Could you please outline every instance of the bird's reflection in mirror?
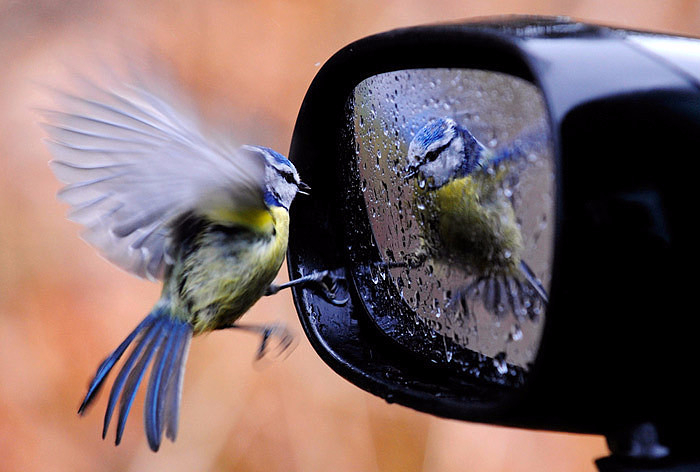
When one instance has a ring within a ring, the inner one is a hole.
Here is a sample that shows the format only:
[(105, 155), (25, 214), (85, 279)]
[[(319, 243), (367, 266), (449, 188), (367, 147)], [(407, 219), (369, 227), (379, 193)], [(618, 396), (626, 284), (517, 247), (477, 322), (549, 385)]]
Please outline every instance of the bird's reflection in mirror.
[(513, 209), (511, 185), (506, 185), (506, 181), (515, 177), (511, 164), (524, 156), (510, 149), (498, 153), (487, 149), (467, 130), (449, 118), (438, 118), (430, 121), (415, 135), (409, 146), (407, 157), (406, 179), (414, 179), (412, 203), (414, 213), (419, 220), (420, 247), (416, 253), (409, 255), (411, 266), (431, 260), (454, 265), (474, 279), (455, 292), (449, 301), (479, 299), (490, 313), (500, 315), (509, 312), (520, 318), (527, 316), (534, 320), (540, 315), (547, 300), (546, 291), (522, 257), (524, 240)]
[(498, 362), (526, 367), (537, 352), (548, 295), (552, 244), (554, 187), (552, 153), (543, 98), (535, 85), (510, 75), (486, 71), (446, 69), (426, 69), (391, 72), (369, 78), (355, 88), (352, 106), (358, 169), (376, 243), (385, 261), (376, 267), (377, 277), (390, 277), (397, 293), (414, 310), (417, 323), (426, 323), (437, 333)]

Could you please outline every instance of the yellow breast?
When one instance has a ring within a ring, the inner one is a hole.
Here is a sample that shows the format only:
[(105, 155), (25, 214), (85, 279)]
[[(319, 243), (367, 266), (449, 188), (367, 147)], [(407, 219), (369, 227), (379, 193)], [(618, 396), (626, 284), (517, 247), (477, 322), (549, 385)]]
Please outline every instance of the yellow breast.
[(459, 264), (470, 270), (484, 274), (489, 273), (516, 270), (522, 248), (522, 239), (511, 203), (499, 190), (498, 179), (483, 173), (477, 173), (466, 177), (455, 179), (436, 190), (428, 191), (416, 197), (425, 199), (424, 209), (421, 213), (422, 217), (425, 241), (433, 255)]
[(181, 317), (186, 319), (194, 325), (195, 334), (211, 330), (233, 323), (249, 309), (265, 292), (276, 276), (284, 260), (288, 242), (289, 224), (289, 214), (285, 208), (273, 207), (263, 212), (267, 215), (249, 214), (248, 225), (235, 225), (222, 227), (218, 219), (218, 228), (209, 228), (197, 237), (194, 249), (183, 253), (183, 259), (176, 261), (172, 275), (167, 284), (173, 304)]
[[(266, 208), (258, 207), (247, 209), (233, 209), (227, 206), (211, 208), (207, 213), (207, 217), (213, 221), (223, 222), (250, 228), (260, 233), (272, 233), (275, 222), (272, 211)], [(277, 209), (281, 209), (280, 207), (273, 207)], [(286, 213), (286, 210), (282, 209)]]

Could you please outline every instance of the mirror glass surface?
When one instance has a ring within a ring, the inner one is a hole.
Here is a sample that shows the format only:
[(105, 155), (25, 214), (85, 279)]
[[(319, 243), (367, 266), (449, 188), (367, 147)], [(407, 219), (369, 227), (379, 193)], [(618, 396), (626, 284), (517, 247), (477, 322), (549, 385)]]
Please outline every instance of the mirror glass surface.
[(379, 258), (370, 268), (373, 283), (387, 283), (391, 297), (410, 309), (382, 315), (408, 317), (405, 323), (429, 328), (415, 331), (441, 341), (444, 362), (452, 363), (454, 346), (475, 352), (505, 374), (512, 365), (526, 371), (537, 352), (548, 300), (553, 244), (555, 192), (555, 170), (546, 107), (540, 91), (532, 83), (510, 75), (490, 71), (461, 69), (412, 69), (384, 73), (366, 79), (356, 87), (348, 103), (348, 122), (354, 145), (356, 181), (363, 196)]

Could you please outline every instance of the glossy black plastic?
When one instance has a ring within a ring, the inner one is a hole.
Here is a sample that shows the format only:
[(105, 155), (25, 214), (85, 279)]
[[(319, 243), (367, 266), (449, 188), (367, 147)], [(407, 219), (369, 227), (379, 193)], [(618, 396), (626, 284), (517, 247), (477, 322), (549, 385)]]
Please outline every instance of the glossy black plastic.
[[(695, 160), (700, 148), (700, 92), (698, 81), (700, 42), (686, 39), (682, 63), (661, 47), (645, 47), (646, 38), (673, 38), (619, 30), (558, 19), (510, 17), (484, 22), (419, 27), (396, 30), (363, 39), (343, 48), (322, 67), (306, 94), (295, 129), (289, 156), (313, 190), (311, 198), (298, 198), (293, 206), (288, 264), (291, 277), (330, 267), (347, 278), (351, 302), (336, 308), (311, 290), (294, 290), (294, 298), (305, 332), (321, 358), (338, 373), (374, 395), (440, 416), (532, 428), (606, 434), (649, 420), (659, 427), (662, 442), (672, 442), (681, 450), (693, 450), (694, 437), (681, 434), (698, 423), (695, 340), (700, 332), (700, 318), (694, 298), (696, 286), (694, 233), (695, 204)], [(379, 306), (381, 294), (362, 277), (358, 267), (377, 258), (364, 206), (349, 193), (347, 165), (351, 158), (345, 104), (355, 86), (365, 78), (387, 71), (431, 67), (477, 68), (507, 73), (535, 83), (544, 95), (550, 116), (557, 171), (556, 236), (552, 283), (541, 348), (523, 386), (513, 387), (467, 370), (437, 363), (429, 355), (430, 345), (405, 348), (380, 331), (364, 310), (365, 305)]]

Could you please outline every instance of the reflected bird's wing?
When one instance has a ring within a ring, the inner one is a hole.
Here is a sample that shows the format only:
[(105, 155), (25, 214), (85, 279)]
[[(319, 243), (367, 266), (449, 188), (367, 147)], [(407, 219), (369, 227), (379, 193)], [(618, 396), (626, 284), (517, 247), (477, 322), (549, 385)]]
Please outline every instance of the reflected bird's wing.
[(522, 131), (510, 142), (503, 147), (490, 150), (485, 154), (485, 158), (482, 163), (483, 167), (493, 169), (502, 164), (515, 163), (521, 163), (526, 166), (528, 161), (546, 149), (551, 146), (548, 125), (544, 120)]
[(45, 121), (42, 125), (48, 134), (47, 144), (54, 157), (50, 164), (57, 178), (67, 184), (57, 195), (72, 206), (68, 218), (84, 225), (83, 238), (111, 262), (135, 275), (153, 280), (163, 278), (166, 267), (172, 262), (169, 245), (170, 223), (185, 212), (214, 209), (263, 208), (264, 161), (259, 154), (237, 151), (233, 143), (204, 137), (195, 113), (176, 101), (156, 95), (173, 87), (157, 85), (127, 84), (114, 79), (104, 88), (86, 78), (80, 78), (80, 95), (51, 90), (57, 108), (41, 111)]

